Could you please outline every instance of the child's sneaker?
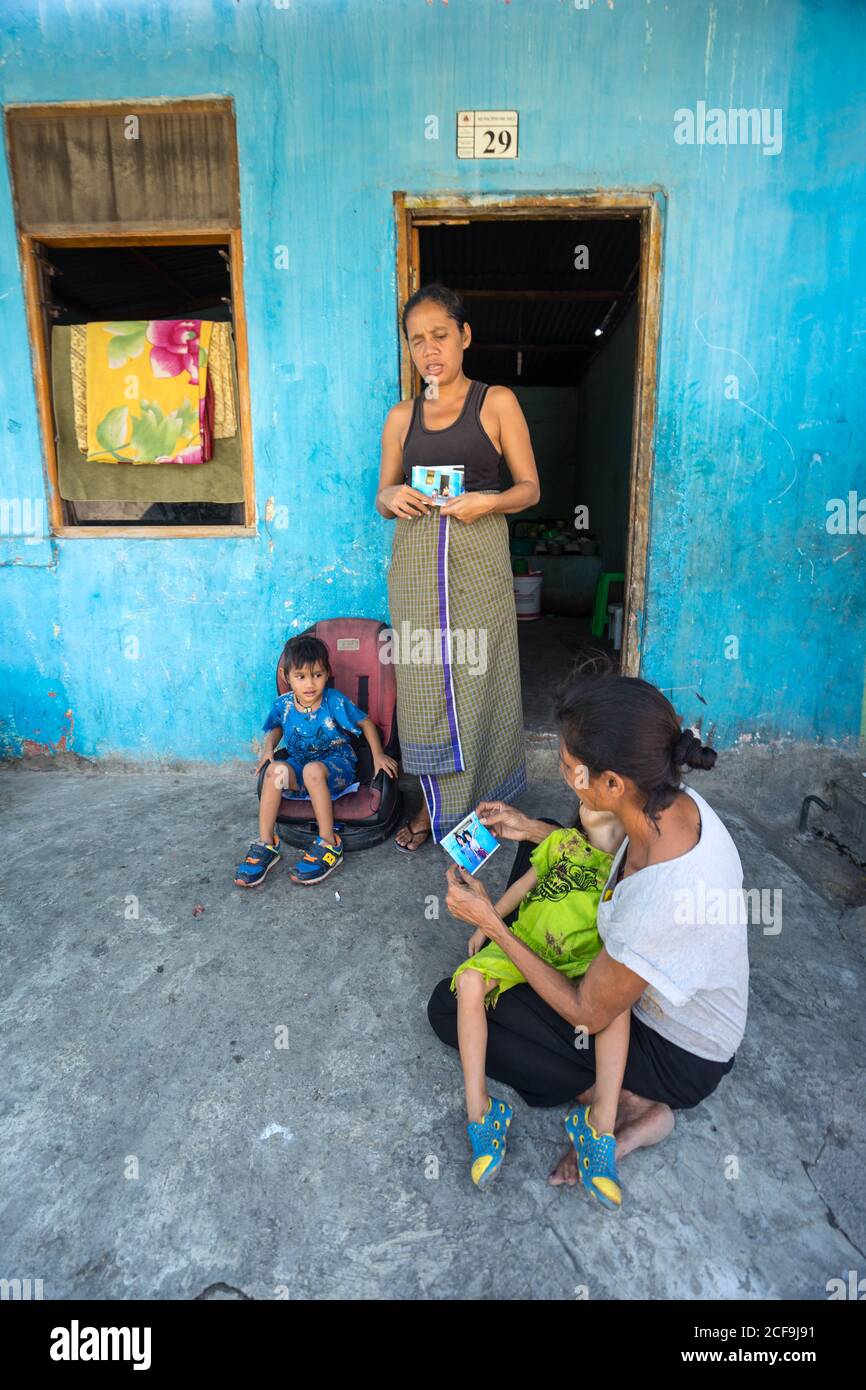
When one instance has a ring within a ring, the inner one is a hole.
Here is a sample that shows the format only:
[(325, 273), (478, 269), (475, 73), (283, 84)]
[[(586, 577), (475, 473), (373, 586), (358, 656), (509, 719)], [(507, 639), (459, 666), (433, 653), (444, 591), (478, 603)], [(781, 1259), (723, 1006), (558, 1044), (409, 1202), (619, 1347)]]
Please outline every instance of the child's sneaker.
[(473, 1122), (466, 1125), (473, 1151), (471, 1174), (473, 1183), (480, 1187), (493, 1178), (499, 1170), (505, 1155), (508, 1128), (514, 1111), (508, 1104), (492, 1096), (482, 1123)]
[(271, 844), (258, 841), (252, 843), (245, 861), (239, 866), (234, 879), (235, 885), (247, 888), (259, 886), (269, 871), (281, 857), (278, 842)]
[(311, 848), (294, 867), (291, 877), (294, 882), (302, 884), (319, 883), (338, 867), (343, 861), (342, 841), (337, 838), (336, 843), (327, 843), (320, 835)]

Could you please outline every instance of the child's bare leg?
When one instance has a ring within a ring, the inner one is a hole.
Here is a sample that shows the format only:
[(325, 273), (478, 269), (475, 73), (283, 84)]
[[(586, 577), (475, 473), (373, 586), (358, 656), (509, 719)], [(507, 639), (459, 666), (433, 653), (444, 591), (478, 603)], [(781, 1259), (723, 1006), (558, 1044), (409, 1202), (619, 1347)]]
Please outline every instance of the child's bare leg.
[(263, 782), (259, 810), (259, 839), (268, 844), (273, 844), (274, 840), (276, 819), (283, 790), (297, 790), (297, 783), (293, 770), (289, 764), (281, 760), (272, 762), (268, 767)]
[(488, 981), (480, 971), (468, 969), (457, 976), (457, 1016), (458, 1044), (464, 1076), (467, 1116), (470, 1123), (481, 1123), (486, 1112), (489, 1100), (486, 1081), (487, 1024), (485, 1006), (485, 995), (496, 986), (497, 981)]
[(334, 843), (334, 829), (333, 804), (328, 784), (328, 773), (324, 763), (316, 761), (308, 763), (303, 767), (303, 780), (314, 810), (321, 838), (330, 844)]
[[(616, 1158), (618, 1163), (629, 1153), (638, 1148), (654, 1145), (665, 1139), (675, 1127), (675, 1114), (665, 1103), (648, 1100), (622, 1090), (618, 1107), (615, 1131), (616, 1141)], [(573, 1145), (558, 1161), (549, 1175), (550, 1184), (574, 1186), (577, 1181), (577, 1162)], [(581, 1103), (593, 1104), (594, 1087), (577, 1097)], [(590, 1119), (595, 1120), (594, 1108)]]
[(598, 1133), (614, 1133), (618, 1104), (627, 1059), (630, 1033), (630, 1010), (625, 1010), (595, 1036), (595, 1050), (596, 1078), (590, 1118), (592, 1126)]

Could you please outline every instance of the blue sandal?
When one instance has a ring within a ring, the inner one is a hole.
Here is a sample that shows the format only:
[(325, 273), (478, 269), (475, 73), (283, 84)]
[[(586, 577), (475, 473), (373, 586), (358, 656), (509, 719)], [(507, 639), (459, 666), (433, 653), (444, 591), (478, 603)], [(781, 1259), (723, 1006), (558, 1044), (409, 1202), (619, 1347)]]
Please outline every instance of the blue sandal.
[(512, 1106), (492, 1096), (482, 1123), (473, 1122), (466, 1125), (473, 1152), (473, 1161), (471, 1169), (471, 1177), (476, 1186), (481, 1187), (495, 1176), (502, 1164), (506, 1152), (507, 1133), (513, 1114)]
[(615, 1161), (615, 1135), (608, 1133), (599, 1135), (589, 1121), (591, 1105), (584, 1105), (570, 1110), (565, 1118), (565, 1129), (575, 1149), (580, 1184), (605, 1207), (617, 1211), (622, 1205), (622, 1192)]

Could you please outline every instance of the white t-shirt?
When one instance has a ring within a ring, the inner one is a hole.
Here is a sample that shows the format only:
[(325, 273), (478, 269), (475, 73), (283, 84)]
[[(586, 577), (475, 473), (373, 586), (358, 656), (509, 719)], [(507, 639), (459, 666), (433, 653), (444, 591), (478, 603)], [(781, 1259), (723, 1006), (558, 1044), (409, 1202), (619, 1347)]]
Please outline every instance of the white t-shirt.
[(627, 838), (617, 853), (597, 911), (598, 933), (609, 955), (649, 982), (632, 1011), (641, 1022), (684, 1050), (706, 1059), (728, 1061), (744, 1036), (748, 999), (747, 905), (742, 891), (743, 875), (738, 851), (724, 823), (701, 796), (684, 784), (680, 786), (697, 804), (701, 819), (700, 840), (691, 850), (669, 861), (648, 865), (612, 888), (627, 850)]

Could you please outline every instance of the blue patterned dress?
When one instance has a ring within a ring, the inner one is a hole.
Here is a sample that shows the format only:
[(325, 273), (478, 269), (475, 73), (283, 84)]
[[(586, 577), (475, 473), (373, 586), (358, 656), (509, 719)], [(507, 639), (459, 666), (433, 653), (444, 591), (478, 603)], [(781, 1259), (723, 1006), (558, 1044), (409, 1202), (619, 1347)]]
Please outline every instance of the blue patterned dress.
[(320, 707), (311, 713), (300, 711), (296, 708), (293, 695), (288, 693), (277, 698), (263, 726), (264, 733), (280, 726), (283, 732), (281, 741), (287, 750), (289, 764), (295, 772), (300, 789), (296, 791), (283, 790), (282, 796), (297, 799), (308, 799), (308, 793), (303, 784), (303, 767), (310, 762), (320, 761), (327, 767), (329, 788), (333, 800), (358, 789), (359, 784), (356, 778), (356, 757), (349, 735), (361, 735), (360, 723), (368, 716), (342, 693), (333, 689), (325, 689)]

